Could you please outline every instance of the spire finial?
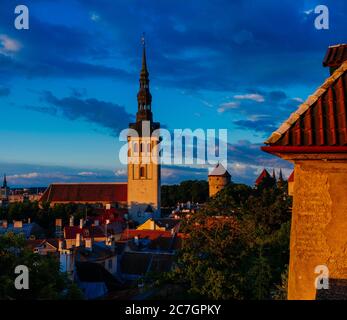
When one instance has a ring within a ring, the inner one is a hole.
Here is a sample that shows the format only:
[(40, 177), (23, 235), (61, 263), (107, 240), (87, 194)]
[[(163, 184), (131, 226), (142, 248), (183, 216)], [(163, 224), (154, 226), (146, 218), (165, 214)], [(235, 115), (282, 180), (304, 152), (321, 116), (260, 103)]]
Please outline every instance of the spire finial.
[(143, 47), (142, 66), (142, 70), (141, 71), (145, 73), (146, 73), (147, 78), (148, 76), (146, 57), (146, 44), (145, 37), (145, 33), (144, 31), (141, 38), (141, 42)]

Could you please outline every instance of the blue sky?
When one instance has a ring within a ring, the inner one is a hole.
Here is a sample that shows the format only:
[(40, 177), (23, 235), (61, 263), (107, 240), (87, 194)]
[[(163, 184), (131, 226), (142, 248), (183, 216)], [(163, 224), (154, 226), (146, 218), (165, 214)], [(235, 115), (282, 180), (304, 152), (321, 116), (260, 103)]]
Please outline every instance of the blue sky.
[[(328, 70), (322, 67), (322, 61), (328, 46), (346, 42), (347, 5), (345, 1), (266, 1), (148, 0), (51, 0), (20, 1), (28, 6), (30, 14), (30, 30), (18, 30), (14, 28), (14, 11), (17, 1), (8, 0), (0, 2), (0, 90), (1, 134), (0, 173), (7, 172), (11, 186), (40, 186), (56, 181), (126, 181), (126, 168), (119, 163), (118, 152), (120, 145), (117, 134), (133, 120), (137, 109), (136, 97), (141, 59), (140, 35), (146, 32), (147, 54), (153, 100), (154, 119), (169, 129), (182, 128), (227, 128), (229, 147), (228, 168), (236, 182), (252, 183), (262, 168), (283, 168), (287, 175), (291, 169), (290, 164), (261, 152), (259, 148), (266, 137), (318, 87), (328, 75)], [(171, 167), (162, 168), (163, 183), (174, 183), (184, 179), (207, 179), (207, 168)], [(319, 4), (327, 4), (330, 14), (330, 30), (316, 30), (314, 26), (316, 15), (313, 10)]]

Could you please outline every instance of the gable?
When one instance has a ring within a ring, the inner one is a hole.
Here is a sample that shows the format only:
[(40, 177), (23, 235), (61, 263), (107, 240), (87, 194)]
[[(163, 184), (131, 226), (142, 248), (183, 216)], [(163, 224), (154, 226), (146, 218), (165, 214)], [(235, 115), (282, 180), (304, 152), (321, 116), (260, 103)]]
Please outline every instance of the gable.
[(278, 130), (275, 131), (265, 143), (271, 146), (347, 146), (347, 113), (346, 106), (347, 84), (347, 60), (324, 83), (314, 94), (309, 97), (307, 101), (300, 106), (281, 126)]

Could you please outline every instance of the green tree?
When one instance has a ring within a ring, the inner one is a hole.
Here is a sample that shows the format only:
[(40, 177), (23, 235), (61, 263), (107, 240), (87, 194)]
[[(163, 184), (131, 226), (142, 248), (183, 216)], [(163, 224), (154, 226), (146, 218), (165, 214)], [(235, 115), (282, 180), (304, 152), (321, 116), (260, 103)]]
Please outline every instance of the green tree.
[[(66, 274), (60, 272), (60, 266), (59, 261), (55, 256), (51, 255), (43, 256), (35, 253), (25, 248), (25, 239), (21, 236), (17, 236), (12, 233), (8, 233), (0, 237), (0, 299), (22, 299), (27, 300), (42, 299), (47, 300), (64, 299), (74, 297), (82, 297), (68, 279)], [(29, 290), (17, 290), (13, 284), (17, 276), (14, 272), (16, 266), (23, 265), (28, 266), (29, 272)]]
[(219, 299), (271, 299), (273, 292), (282, 281), (281, 277), (288, 263), (289, 254), (290, 209), (291, 201), (284, 191), (275, 186), (261, 190), (231, 183), (207, 202), (201, 211), (189, 218), (184, 218), (182, 222), (181, 231), (187, 234), (188, 238), (183, 241), (183, 248), (178, 252), (176, 267), (163, 281), (180, 283), (182, 287), (190, 293), (204, 298)]

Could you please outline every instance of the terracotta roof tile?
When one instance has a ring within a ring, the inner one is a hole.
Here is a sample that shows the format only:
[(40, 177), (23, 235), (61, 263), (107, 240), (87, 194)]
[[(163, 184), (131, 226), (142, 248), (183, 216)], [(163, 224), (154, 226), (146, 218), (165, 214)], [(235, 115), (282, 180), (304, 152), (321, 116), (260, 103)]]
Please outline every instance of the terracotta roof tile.
[(172, 237), (171, 231), (151, 230), (141, 230), (127, 229), (123, 231), (120, 241), (121, 240), (130, 240), (136, 237), (136, 236), (140, 239), (147, 239), (152, 241), (158, 239), (159, 237), (163, 237), (170, 238)]
[(288, 182), (294, 182), (294, 169), (288, 178)]
[(60, 184), (51, 184), (46, 190), (39, 201), (43, 202), (107, 202), (111, 203), (122, 202), (127, 202), (127, 183), (62, 183)]
[(269, 178), (271, 177), (269, 173), (266, 169), (263, 169), (263, 170), (256, 180), (255, 183), (255, 185), (259, 185), (265, 178)]
[[(321, 87), (300, 106), (297, 111), (292, 114), (271, 136), (265, 143), (271, 146), (281, 146), (285, 147), (290, 146), (303, 146), (307, 147), (322, 146), (326, 146), (330, 147), (337, 146), (347, 146), (347, 106), (346, 102), (347, 96), (347, 61), (345, 61), (324, 83)], [(263, 150), (267, 151), (265, 147)]]
[(327, 51), (326, 55), (323, 62), (323, 66), (328, 67), (335, 67), (341, 65), (343, 61), (347, 60), (347, 44), (339, 44), (341, 45), (330, 46)]

